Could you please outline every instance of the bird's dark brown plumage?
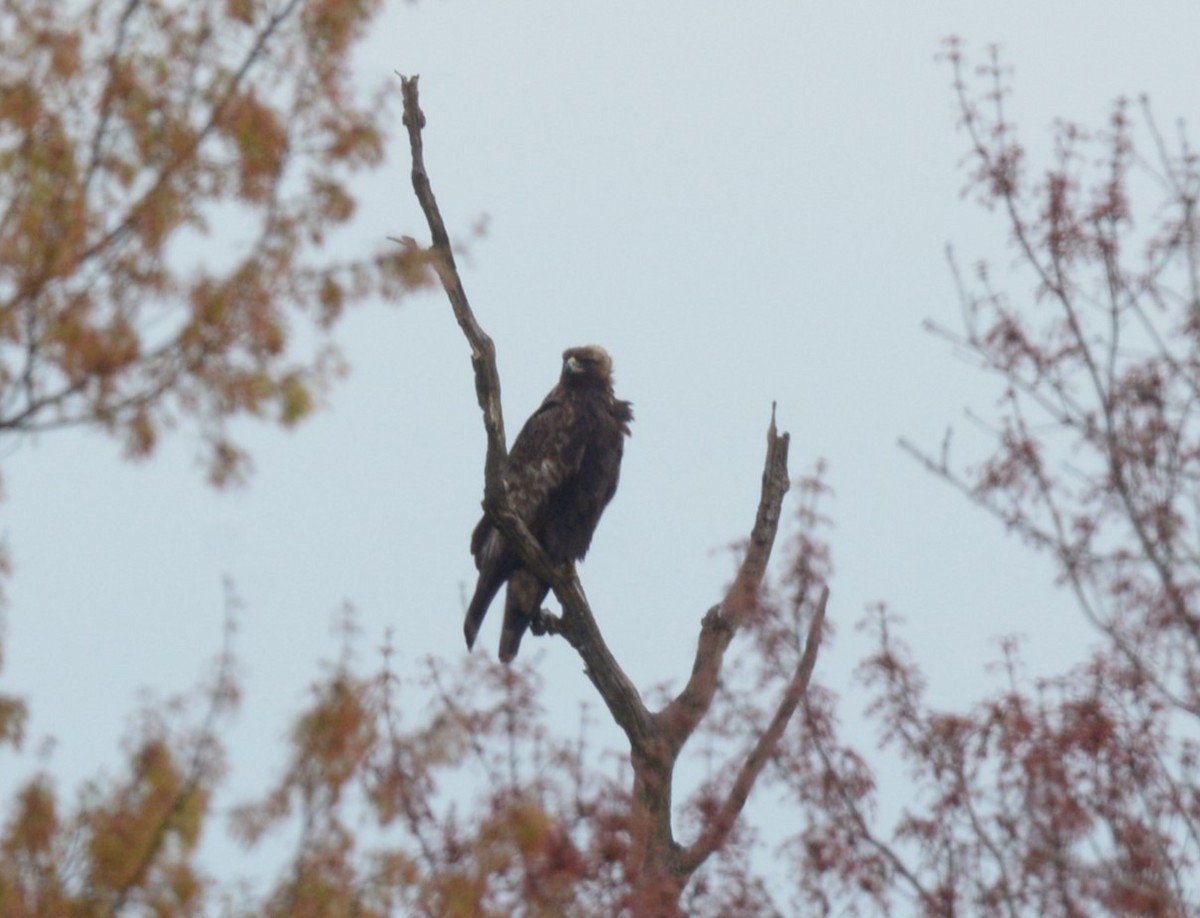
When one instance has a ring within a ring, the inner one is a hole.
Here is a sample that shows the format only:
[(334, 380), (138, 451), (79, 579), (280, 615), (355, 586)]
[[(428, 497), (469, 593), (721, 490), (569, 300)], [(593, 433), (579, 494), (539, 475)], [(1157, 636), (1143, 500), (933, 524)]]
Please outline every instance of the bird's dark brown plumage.
[[(603, 347), (589, 346), (565, 350), (561, 378), (520, 431), (507, 458), (504, 473), (509, 502), (554, 562), (563, 563), (584, 558), (601, 515), (616, 491), (624, 442), (633, 415), (630, 403), (614, 397), (611, 359)], [(491, 601), (504, 583), (508, 584), (499, 658), (507, 663), (516, 656), (522, 636), (540, 609), (550, 587), (525, 568), (499, 531), (484, 516), (471, 535), (471, 550), (480, 575), (465, 618), (464, 631), (468, 648), (472, 647)]]

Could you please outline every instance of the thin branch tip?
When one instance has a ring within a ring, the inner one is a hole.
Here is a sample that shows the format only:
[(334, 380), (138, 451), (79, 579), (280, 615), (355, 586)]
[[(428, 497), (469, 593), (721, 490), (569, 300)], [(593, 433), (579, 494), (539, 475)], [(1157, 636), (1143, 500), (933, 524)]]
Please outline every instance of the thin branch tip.
[(719, 631), (732, 632), (733, 626), (728, 619), (723, 613), (723, 603), (719, 603), (711, 607), (703, 617), (701, 623), (701, 627), (702, 631)]
[(827, 609), (827, 605), (830, 595), (830, 589), (828, 584), (823, 584), (820, 596), (814, 611), (813, 621), (810, 625), (810, 638), (814, 634), (819, 642), (820, 636), (819, 629), (826, 616)]
[(414, 169), (418, 166), (419, 155), (416, 151), (420, 140), (413, 136), (413, 126), (418, 132), (426, 126), (425, 116), (419, 105), (419, 75), (407, 76), (395, 71), (400, 78), (402, 86), (403, 108), (402, 124), (410, 129), (410, 142), (414, 148)]

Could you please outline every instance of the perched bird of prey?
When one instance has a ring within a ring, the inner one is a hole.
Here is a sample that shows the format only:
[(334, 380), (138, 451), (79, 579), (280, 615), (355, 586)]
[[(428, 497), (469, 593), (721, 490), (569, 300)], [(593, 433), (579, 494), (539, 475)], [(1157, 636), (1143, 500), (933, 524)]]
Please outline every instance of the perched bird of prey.
[[(507, 458), (503, 473), (510, 507), (522, 519), (554, 563), (572, 562), (585, 557), (600, 517), (616, 491), (624, 443), (633, 416), (630, 403), (614, 397), (611, 356), (601, 347), (589, 346), (565, 350), (560, 380), (520, 431)], [(480, 575), (465, 618), (464, 631), (468, 648), (472, 647), (491, 601), (503, 584), (508, 583), (499, 655), (506, 664), (516, 657), (522, 636), (539, 611), (550, 587), (522, 565), (517, 554), (485, 515), (474, 529), (470, 548)]]

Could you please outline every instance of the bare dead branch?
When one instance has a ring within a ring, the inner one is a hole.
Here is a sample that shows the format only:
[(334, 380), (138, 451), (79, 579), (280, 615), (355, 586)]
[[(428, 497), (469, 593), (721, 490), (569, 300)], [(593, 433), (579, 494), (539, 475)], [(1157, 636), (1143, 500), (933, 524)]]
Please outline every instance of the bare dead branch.
[(767, 727), (760, 735), (742, 764), (726, 798), (715, 815), (709, 819), (700, 837), (682, 853), (680, 860), (681, 869), (688, 873), (694, 872), (713, 852), (721, 847), (741, 812), (764, 766), (775, 754), (779, 741), (808, 689), (821, 641), (829, 592), (827, 585), (822, 590), (808, 629), (804, 651)]
[(790, 485), (787, 467), (789, 434), (777, 432), (774, 405), (767, 435), (767, 453), (765, 458), (759, 506), (747, 549), (735, 579), (722, 603), (710, 609), (703, 619), (691, 676), (681, 693), (656, 716), (671, 746), (679, 749), (708, 710), (716, 689), (725, 651), (745, 616), (755, 605), (777, 533), (783, 499)]
[[(717, 818), (729, 820), (720, 831), (711, 823), (701, 841), (686, 850), (675, 842), (671, 825), (671, 776), (679, 753), (711, 705), (718, 681), (725, 651), (736, 630), (756, 603), (778, 528), (782, 500), (790, 485), (787, 470), (788, 435), (777, 432), (773, 408), (763, 472), (760, 502), (746, 553), (734, 582), (722, 603), (708, 611), (703, 621), (692, 675), (681, 694), (653, 718), (660, 741), (645, 760), (634, 760), (635, 774), (634, 816), (631, 829), (635, 849), (641, 853), (641, 861), (680, 886), (704, 860), (703, 845), (726, 838), (740, 812), (742, 805), (722, 811)], [(767, 758), (761, 759), (747, 773), (745, 765), (738, 782), (747, 795)], [(817, 642), (811, 640), (805, 654), (809, 673), (816, 657)], [(789, 720), (791, 713), (779, 720), (771, 749)], [(797, 704), (807, 686), (807, 675), (797, 687)], [(766, 755), (765, 747), (757, 754)]]
[(412, 159), (412, 185), (431, 231), (433, 262), (458, 323), (471, 346), (477, 396), (483, 413), (488, 442), (485, 476), (484, 510), (534, 574), (548, 583), (565, 611), (561, 619), (546, 617), (543, 621), (546, 632), (562, 634), (583, 659), (587, 674), (601, 695), (617, 723), (624, 729), (635, 752), (652, 745), (654, 725), (638, 691), (607, 648), (572, 565), (554, 566), (524, 522), (509, 508), (501, 472), (507, 453), (494, 344), (476, 320), (456, 266), (448, 234), (424, 164), (422, 132), (426, 120), (419, 104), (418, 77), (401, 77), (404, 111), (403, 122), (408, 130)]
[(449, 236), (435, 198), (424, 162), (422, 132), (427, 120), (419, 105), (418, 76), (408, 77), (402, 75), (403, 123), (408, 131), (412, 162), (411, 179), (414, 190), (431, 232), (433, 264), (450, 302), (455, 318), (471, 346), (477, 398), (483, 412), (488, 444), (485, 466), (485, 495), (502, 493), (501, 470), (507, 450), (500, 396), (500, 381), (496, 365), (494, 343), (475, 319), (457, 269)]

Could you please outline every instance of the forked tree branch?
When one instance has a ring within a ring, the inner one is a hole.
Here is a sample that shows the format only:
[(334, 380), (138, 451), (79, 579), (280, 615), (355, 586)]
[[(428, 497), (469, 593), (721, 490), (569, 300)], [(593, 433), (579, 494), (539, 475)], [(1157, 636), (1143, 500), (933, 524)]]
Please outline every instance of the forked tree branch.
[(729, 642), (758, 602), (764, 576), (778, 530), (783, 499), (789, 488), (787, 465), (789, 436), (776, 430), (773, 405), (758, 511), (745, 556), (728, 594), (704, 618), (691, 677), (679, 696), (661, 711), (651, 716), (634, 685), (609, 651), (572, 565), (554, 565), (525, 524), (509, 507), (501, 470), (507, 455), (494, 344), (475, 319), (456, 267), (451, 246), (424, 164), (422, 135), (425, 119), (419, 105), (417, 77), (401, 77), (405, 119), (412, 151), (412, 184), (431, 231), (430, 260), (446, 292), (459, 325), (471, 346), (477, 394), (487, 434), (484, 511), (534, 574), (549, 584), (564, 611), (561, 617), (543, 616), (534, 627), (564, 636), (583, 660), (586, 672), (629, 740), (635, 776), (634, 809), (630, 817), (631, 855), (629, 874), (637, 897), (654, 900), (664, 888), (678, 893), (686, 879), (724, 842), (807, 688), (819, 647), (828, 592), (823, 592), (808, 631), (807, 643), (772, 718), (748, 754), (713, 821), (687, 850), (675, 843), (671, 826), (671, 778), (678, 754), (711, 705)]

